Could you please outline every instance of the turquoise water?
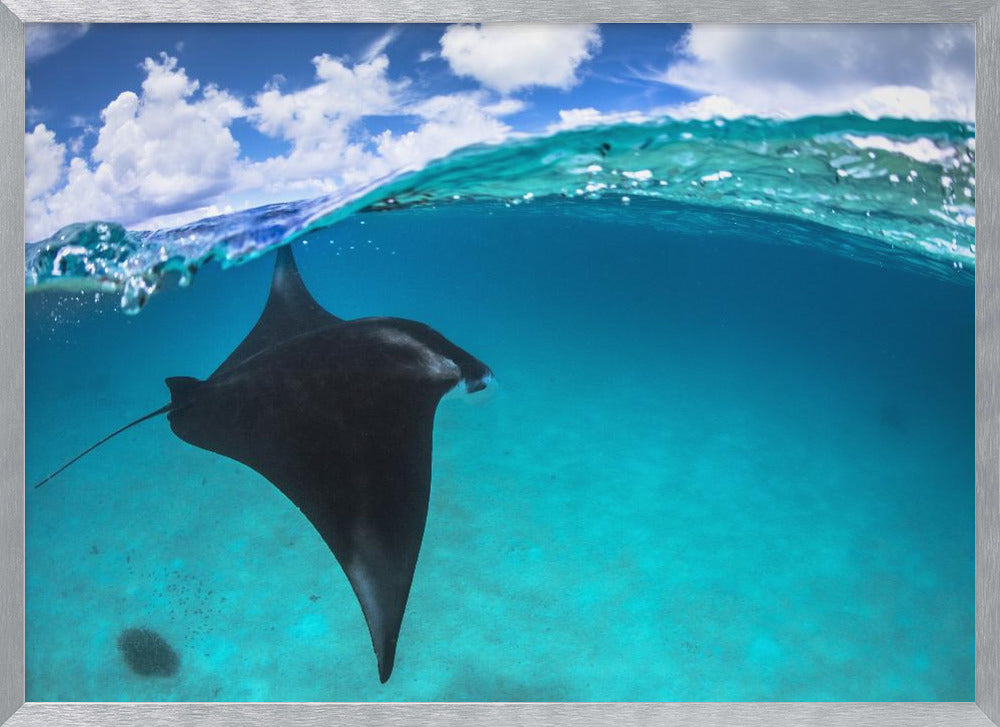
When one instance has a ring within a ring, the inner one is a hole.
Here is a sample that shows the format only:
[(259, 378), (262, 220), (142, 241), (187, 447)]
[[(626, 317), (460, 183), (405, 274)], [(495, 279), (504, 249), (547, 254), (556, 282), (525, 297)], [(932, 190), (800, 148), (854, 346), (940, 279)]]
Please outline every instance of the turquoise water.
[[(971, 282), (975, 256), (975, 126), (959, 122), (888, 119), (872, 120), (855, 115), (793, 119), (681, 120), (666, 118), (646, 123), (577, 129), (547, 136), (516, 138), (500, 145), (467, 147), (418, 171), (404, 171), (321, 198), (273, 205), (200, 221), (169, 230), (126, 230), (112, 221), (84, 221), (55, 232), (50, 238), (27, 245), (25, 280), (29, 289), (93, 290), (120, 294), (124, 312), (136, 314), (168, 277), (178, 275), (185, 284), (208, 261), (228, 266), (248, 261), (272, 247), (336, 223), (359, 211), (389, 210), (474, 200), (513, 206), (552, 196), (568, 201), (563, 210), (578, 214), (606, 211), (598, 205), (569, 205), (569, 201), (613, 200), (627, 204), (638, 197), (659, 202), (645, 212), (669, 226), (680, 207), (686, 218), (705, 212), (718, 215), (739, 211), (776, 214), (802, 225), (788, 225), (784, 241), (850, 252), (854, 257), (880, 261), (891, 256), (895, 264)], [(810, 234), (814, 223), (823, 224), (830, 237)]]
[[(697, 199), (661, 195), (658, 166), (641, 145), (624, 143), (633, 126), (603, 132), (635, 165), (615, 169), (654, 169), (623, 201), (621, 188), (577, 195), (538, 191), (543, 169), (521, 170), (522, 192), (473, 192), (502, 176), (460, 155), (342, 207), (323, 206), (325, 220), (292, 236), (300, 269), (315, 298), (339, 316), (398, 315), (428, 323), (493, 368), (499, 384), (488, 396), (446, 397), (437, 413), (430, 515), (397, 652), (395, 673), (380, 686), (366, 625), (349, 584), (325, 545), (289, 500), (251, 469), (178, 440), (161, 417), (107, 443), (41, 489), (27, 489), (27, 697), (30, 700), (973, 700), (973, 232), (955, 200), (921, 195), (918, 205), (885, 197), (906, 181), (907, 168), (959, 178), (945, 163), (889, 154), (880, 170), (899, 165), (903, 182), (862, 182), (846, 193), (867, 201), (876, 214), (846, 215), (847, 201), (804, 183), (783, 197), (825, 197), (825, 218), (747, 203), (760, 184), (728, 189), (728, 202), (704, 192)], [(273, 258), (259, 245), (229, 242), (189, 259), (177, 237), (159, 237), (169, 262), (154, 273), (138, 264), (141, 238), (110, 235), (61, 270), (75, 282), (46, 285), (37, 261), (59, 254), (52, 244), (28, 249), (27, 479), (31, 484), (104, 434), (169, 400), (163, 378), (177, 375), (207, 376), (240, 342), (266, 300)], [(179, 652), (180, 670), (172, 677), (141, 677), (129, 672), (115, 645), (119, 633), (130, 627), (153, 628)], [(80, 262), (95, 253), (156, 289), (139, 315), (123, 315), (129, 282)], [(509, 163), (539, 144), (594, 149), (589, 136), (476, 151)], [(205, 263), (189, 286), (175, 271), (237, 247), (228, 267)], [(966, 133), (914, 131), (942, 148), (966, 146)], [(717, 181), (746, 181), (767, 155), (732, 163), (733, 176)], [(850, 225), (864, 218), (870, 226), (913, 234), (911, 246)], [(864, 130), (911, 142), (897, 127)], [(699, 181), (718, 160), (691, 162)], [(815, 127), (796, 142), (815, 145)]]

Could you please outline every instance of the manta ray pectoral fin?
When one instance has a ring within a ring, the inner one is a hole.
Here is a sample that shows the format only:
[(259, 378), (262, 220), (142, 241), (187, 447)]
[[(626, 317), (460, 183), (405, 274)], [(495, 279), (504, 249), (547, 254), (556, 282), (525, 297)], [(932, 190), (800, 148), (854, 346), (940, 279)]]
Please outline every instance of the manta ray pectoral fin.
[[(367, 621), (383, 683), (392, 672), (397, 641), (423, 535), (430, 493), (432, 429), (435, 408), (447, 385), (437, 383), (366, 381), (304, 369), (296, 376), (269, 376), (280, 365), (275, 361), (255, 360), (262, 368), (223, 380), (202, 382), (193, 399), (169, 414), (171, 429), (184, 441), (242, 462), (264, 476), (300, 509), (330, 548), (347, 575)], [(290, 351), (289, 362), (306, 360), (305, 351)], [(194, 384), (175, 385), (174, 392)]]

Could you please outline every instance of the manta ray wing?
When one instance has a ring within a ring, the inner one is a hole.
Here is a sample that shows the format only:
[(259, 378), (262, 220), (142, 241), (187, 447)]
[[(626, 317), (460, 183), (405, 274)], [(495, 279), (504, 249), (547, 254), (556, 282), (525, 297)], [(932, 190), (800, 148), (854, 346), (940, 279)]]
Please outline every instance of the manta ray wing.
[[(429, 500), (433, 418), (440, 397), (459, 380), (456, 370), (451, 377), (388, 377), (377, 374), (362, 378), (351, 366), (320, 369), (315, 341), (300, 341), (279, 351), (268, 351), (219, 380), (168, 379), (177, 409), (167, 414), (173, 431), (184, 441), (247, 464), (274, 484), (302, 511), (328, 545), (346, 573), (364, 612), (378, 661), (381, 682), (391, 675), (396, 645), (424, 530)], [(374, 343), (347, 336), (355, 356)], [(346, 337), (326, 335), (324, 349), (331, 344)]]

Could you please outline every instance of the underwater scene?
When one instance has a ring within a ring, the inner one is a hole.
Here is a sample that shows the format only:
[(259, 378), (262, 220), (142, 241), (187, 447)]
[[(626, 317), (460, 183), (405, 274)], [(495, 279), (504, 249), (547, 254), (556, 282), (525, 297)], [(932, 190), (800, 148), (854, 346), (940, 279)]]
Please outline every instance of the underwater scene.
[(758, 116), (618, 119), (466, 146), (416, 168), (391, 170), (322, 194), (156, 227), (105, 218), (65, 225), (26, 246), (26, 698), (30, 701), (969, 701), (974, 699), (974, 123), (963, 121), (868, 116), (851, 112), (778, 119)]

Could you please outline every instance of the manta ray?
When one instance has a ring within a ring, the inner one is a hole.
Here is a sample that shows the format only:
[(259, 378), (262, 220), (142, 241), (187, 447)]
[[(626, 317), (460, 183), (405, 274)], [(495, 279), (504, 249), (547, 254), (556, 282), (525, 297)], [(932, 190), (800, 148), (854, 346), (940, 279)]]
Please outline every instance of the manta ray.
[(241, 343), (206, 380), (177, 376), (166, 379), (171, 398), (170, 403), (124, 426), (82, 452), (36, 485), (40, 486), (104, 442), (139, 423), (166, 413), (172, 431), (185, 442), (239, 461), (264, 476), (299, 508), (328, 546), (348, 578), (366, 619), (377, 660), (380, 681), (385, 684), (392, 672), (398, 638), (425, 527), (430, 491), (433, 418), (442, 395), (461, 385), (470, 394), (484, 389), (493, 379), (490, 368), (423, 323), (384, 316), (343, 321), (320, 306), (305, 287), (288, 245), (278, 250), (269, 296), (259, 320)]

